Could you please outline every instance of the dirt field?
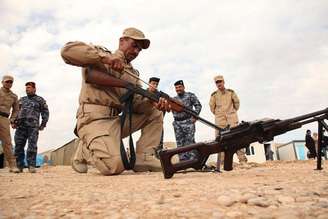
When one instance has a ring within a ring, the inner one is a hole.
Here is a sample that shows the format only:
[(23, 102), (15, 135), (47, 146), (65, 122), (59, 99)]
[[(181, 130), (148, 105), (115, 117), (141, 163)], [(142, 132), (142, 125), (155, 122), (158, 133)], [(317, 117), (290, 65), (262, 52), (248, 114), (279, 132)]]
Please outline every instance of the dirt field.
[(316, 166), (314, 161), (283, 162), (275, 161), (260, 165), (254, 165), (250, 168), (237, 168), (231, 172), (215, 173), (205, 173), (195, 172), (183, 174), (176, 174), (172, 179), (164, 179), (162, 173), (141, 173), (137, 174), (130, 171), (118, 176), (101, 176), (95, 169), (91, 169), (87, 174), (78, 174), (74, 172), (67, 166), (51, 166), (39, 168), (36, 174), (25, 173), (19, 174), (8, 173), (8, 169), (0, 170), (0, 218), (155, 218), (284, 218), (288, 219), (299, 218), (328, 218), (328, 168), (321, 171), (313, 170)]

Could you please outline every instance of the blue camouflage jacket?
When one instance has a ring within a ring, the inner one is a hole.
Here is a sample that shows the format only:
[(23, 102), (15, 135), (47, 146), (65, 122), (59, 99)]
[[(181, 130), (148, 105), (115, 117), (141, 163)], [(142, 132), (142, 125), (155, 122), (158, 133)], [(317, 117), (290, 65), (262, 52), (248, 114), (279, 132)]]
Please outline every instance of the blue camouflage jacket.
[[(49, 119), (49, 113), (48, 106), (43, 98), (37, 95), (29, 95), (23, 97), (19, 99), (19, 112), (17, 117), (18, 123), (18, 125), (22, 124), (33, 127), (46, 127), (46, 125)], [(41, 113), (42, 121), (40, 126), (40, 124), (40, 115)]]
[[(202, 108), (202, 106), (196, 95), (190, 92), (185, 92), (181, 95), (178, 95), (173, 98), (176, 99), (183, 103), (183, 104), (185, 107), (193, 110), (199, 115), (200, 112)], [(174, 120), (175, 119), (180, 119), (189, 118), (192, 117), (188, 114), (184, 112), (175, 112), (173, 111)]]

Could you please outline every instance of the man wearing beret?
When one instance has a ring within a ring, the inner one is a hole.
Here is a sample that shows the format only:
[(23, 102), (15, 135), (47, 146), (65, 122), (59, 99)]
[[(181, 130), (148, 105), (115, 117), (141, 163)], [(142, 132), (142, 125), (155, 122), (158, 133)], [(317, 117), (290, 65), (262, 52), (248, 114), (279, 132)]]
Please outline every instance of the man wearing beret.
[(14, 155), (13, 155), (11, 139), (10, 130), (10, 123), (13, 128), (15, 128), (14, 122), (17, 116), (18, 110), (18, 96), (11, 91), (12, 86), (14, 81), (13, 77), (9, 75), (4, 75), (2, 79), (2, 86), (0, 89), (0, 139), (2, 143), (3, 150), (5, 158), (9, 164), (9, 168), (10, 172), (18, 173), (19, 171), (16, 165), (16, 159)]
[[(159, 84), (160, 78), (156, 77), (151, 77), (148, 82), (150, 86), (149, 86), (148, 90), (152, 92), (155, 92), (157, 89)], [(162, 149), (163, 149), (163, 140), (164, 134), (164, 130), (163, 128), (162, 132), (159, 145), (155, 148), (155, 152), (156, 152), (155, 154), (156, 158), (160, 159), (159, 158), (158, 152)], [(165, 112), (163, 112), (163, 119), (165, 115)]]
[[(24, 148), (27, 141), (28, 145), (26, 153), (26, 157), (29, 173), (35, 173), (37, 150), (37, 143), (40, 130), (41, 131), (45, 128), (47, 123), (49, 119), (49, 113), (48, 106), (45, 100), (40, 96), (36, 95), (36, 86), (35, 82), (28, 82), (25, 84), (26, 92), (27, 96), (20, 98), (19, 103), (19, 112), (15, 124), (17, 125), (14, 140), (15, 138), (15, 153), (17, 161), (17, 165), (20, 171), (23, 172), (25, 156)], [(40, 114), (42, 119), (40, 124)]]
[[(173, 124), (175, 135), (177, 147), (179, 147), (195, 143), (195, 125), (196, 119), (190, 115), (184, 112), (173, 112), (174, 119)], [(182, 80), (177, 80), (174, 84), (177, 95), (174, 98), (182, 103), (186, 107), (195, 111), (199, 115), (201, 111), (202, 106), (196, 95), (190, 92), (186, 92), (185, 89), (184, 84)], [(192, 159), (197, 156), (196, 151), (192, 151), (188, 152), (179, 154), (179, 160), (182, 161)]]
[[(131, 27), (124, 30), (122, 35), (119, 39), (118, 45), (118, 49), (112, 53), (103, 47), (79, 42), (69, 42), (62, 48), (61, 53), (63, 59), (68, 64), (82, 67), (82, 86), (79, 99), (79, 106), (77, 114), (77, 127), (76, 129), (79, 139), (76, 152), (73, 158), (72, 167), (77, 173), (86, 173), (88, 169), (87, 163), (90, 159), (102, 175), (114, 175), (122, 173), (126, 169), (132, 169), (137, 172), (150, 171), (161, 171), (161, 166), (159, 160), (155, 158), (155, 154), (154, 147), (159, 145), (163, 124), (163, 117), (162, 112), (156, 109), (165, 110), (169, 110), (169, 104), (165, 99), (160, 98), (159, 102), (155, 104), (147, 98), (135, 94), (133, 98), (133, 110), (130, 115), (132, 119), (127, 116), (122, 126), (119, 114), (121, 113), (124, 105), (120, 102), (120, 98), (127, 93), (127, 89), (115, 87), (109, 87), (99, 86), (96, 84), (86, 83), (86, 77), (89, 65), (96, 68), (112, 76), (129, 82), (133, 84), (140, 85), (139, 74), (137, 70), (133, 67), (131, 63), (139, 54), (143, 49), (147, 49), (150, 44), (150, 40), (146, 38), (143, 32), (135, 28)], [(136, 144), (136, 159), (134, 164), (132, 157), (134, 151), (130, 151), (131, 159), (127, 160), (125, 150), (121, 143), (122, 138), (126, 137), (130, 134), (141, 129), (141, 135)]]
[[(214, 76), (214, 81), (216, 85), (217, 89), (211, 95), (209, 104), (211, 112), (215, 115), (215, 124), (223, 129), (228, 127), (232, 128), (238, 125), (238, 117), (237, 112), (240, 106), (240, 102), (238, 97), (236, 93), (231, 89), (226, 89), (224, 84), (226, 84), (222, 75)], [(237, 151), (237, 155), (240, 163), (246, 163), (247, 159), (245, 153), (243, 149)], [(223, 158), (223, 154), (219, 153), (217, 158)], [(218, 135), (218, 131), (216, 131), (216, 136)]]
[(157, 90), (159, 84), (160, 78), (156, 77), (152, 77), (150, 78), (149, 79), (148, 84), (150, 85), (148, 89), (149, 91), (154, 92)]

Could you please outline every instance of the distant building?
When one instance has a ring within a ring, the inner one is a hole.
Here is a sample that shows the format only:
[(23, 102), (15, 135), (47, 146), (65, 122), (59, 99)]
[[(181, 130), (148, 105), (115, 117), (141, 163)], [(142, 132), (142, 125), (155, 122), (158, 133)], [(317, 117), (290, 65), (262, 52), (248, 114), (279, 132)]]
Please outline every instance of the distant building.
[(51, 156), (51, 154), (53, 150), (49, 150), (45, 151), (39, 154), (43, 157), (43, 162), (48, 164), (51, 165), (52, 165)]
[(51, 150), (50, 161), (53, 166), (54, 165), (71, 165), (71, 160), (76, 148), (75, 147), (75, 139), (72, 140), (60, 147), (52, 151)]
[(305, 146), (305, 141), (303, 140), (293, 140), (291, 142), (277, 146), (276, 150), (278, 157), (279, 160), (305, 160), (309, 159), (307, 157), (308, 150)]
[[(305, 146), (305, 140), (295, 140), (285, 144), (280, 144), (272, 142), (262, 144), (257, 142), (253, 143), (245, 149), (248, 162), (263, 163), (269, 160), (307, 160), (307, 154), (308, 150)], [(49, 160), (48, 163), (54, 165), (71, 165), (71, 160), (76, 148), (75, 147), (75, 138), (62, 146), (54, 150), (50, 150), (40, 154), (44, 159), (45, 155)], [(169, 149), (176, 148), (176, 142), (164, 142), (164, 148)], [(207, 163), (216, 163), (217, 159), (217, 154), (213, 154), (209, 156)], [(172, 162), (174, 163), (178, 162), (178, 155), (173, 156)], [(235, 153), (233, 161), (238, 163), (238, 159)]]
[[(75, 139), (74, 139), (61, 146), (56, 149), (51, 151), (47, 151), (42, 153), (43, 156), (48, 156), (48, 158), (51, 159), (47, 162), (53, 165), (71, 165), (71, 161), (72, 157), (74, 154), (76, 149), (75, 144)], [(164, 148), (169, 149), (171, 149), (176, 147), (176, 143), (174, 142), (164, 142)], [(173, 158), (173, 162), (176, 162), (176, 158), (174, 156)]]
[[(244, 149), (246, 152), (246, 156), (248, 160), (248, 162), (263, 163), (267, 161), (268, 160), (275, 160), (277, 159), (274, 151), (274, 143), (267, 143), (263, 144), (256, 142), (255, 142), (245, 149)], [(212, 163), (217, 161), (217, 154), (211, 154), (209, 158), (207, 163)], [(239, 162), (236, 154), (235, 154), (233, 159), (233, 163), (234, 162), (238, 163)]]

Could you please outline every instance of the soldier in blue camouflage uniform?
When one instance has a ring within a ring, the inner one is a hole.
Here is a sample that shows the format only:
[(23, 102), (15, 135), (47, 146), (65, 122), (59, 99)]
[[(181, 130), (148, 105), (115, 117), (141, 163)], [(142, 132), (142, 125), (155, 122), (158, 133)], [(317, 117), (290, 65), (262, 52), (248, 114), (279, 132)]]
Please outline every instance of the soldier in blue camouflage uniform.
[[(36, 90), (34, 81), (25, 83), (27, 96), (20, 98), (19, 103), (19, 111), (16, 122), (17, 126), (14, 139), (15, 141), (15, 152), (17, 163), (18, 168), (22, 171), (24, 167), (24, 159), (25, 157), (24, 148), (27, 140), (28, 142), (27, 155), (27, 161), (29, 172), (34, 173), (36, 172), (35, 168), (36, 162), (37, 149), (37, 145), (39, 130), (41, 131), (45, 128), (49, 118), (49, 112), (48, 107), (45, 100), (41, 97), (35, 94)], [(41, 113), (42, 121), (40, 125), (40, 115)]]
[[(173, 124), (177, 146), (179, 147), (195, 143), (195, 125), (196, 119), (190, 115), (184, 112), (173, 112), (174, 120)], [(194, 110), (198, 114), (200, 113), (202, 106), (197, 97), (193, 93), (189, 92), (185, 92), (184, 82), (181, 79), (174, 84), (177, 96), (173, 98), (179, 101), (186, 107)], [(192, 151), (188, 152), (179, 154), (180, 161), (192, 159), (196, 157), (196, 151)]]

